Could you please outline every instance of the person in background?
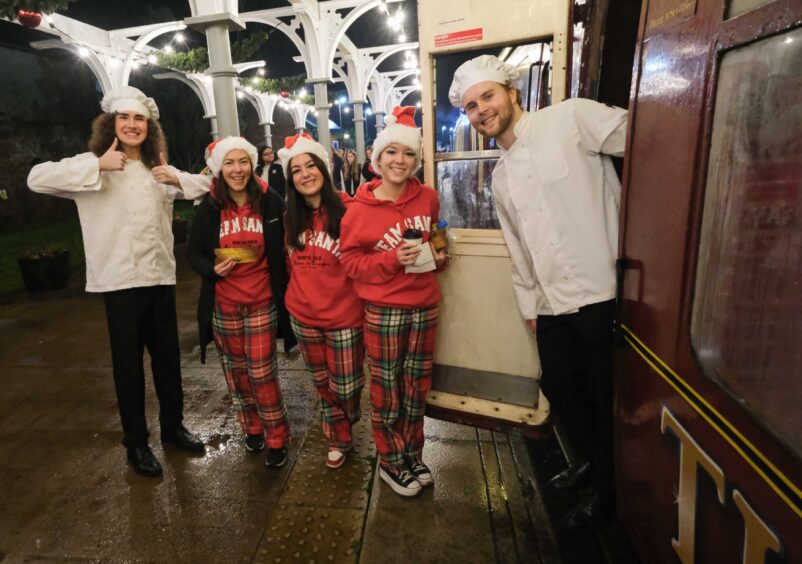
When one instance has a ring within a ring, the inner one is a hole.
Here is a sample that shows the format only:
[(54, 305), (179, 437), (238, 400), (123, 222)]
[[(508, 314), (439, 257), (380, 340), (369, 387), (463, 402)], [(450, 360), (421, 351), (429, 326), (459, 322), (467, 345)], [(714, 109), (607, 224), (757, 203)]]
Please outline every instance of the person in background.
[(247, 452), (259, 452), (268, 446), (265, 463), (268, 468), (280, 467), (286, 463), (290, 433), (278, 378), (276, 350), (276, 334), (283, 337), (286, 351), (294, 342), (284, 301), (288, 278), (284, 240), (284, 203), (282, 198), (253, 173), (257, 155), (255, 147), (241, 137), (224, 137), (212, 143), (207, 163), (215, 178), (210, 192), (198, 208), (190, 232), (188, 255), (192, 268), (203, 278), (198, 306), (198, 317), (201, 351), (201, 362), (205, 362), (205, 348), (214, 339), (234, 406), (236, 417), (245, 435), (244, 446)]
[(340, 263), (340, 224), (351, 199), (346, 193), (335, 191), (327, 164), (329, 160), (324, 147), (304, 133), (288, 138), (279, 153), (286, 171), (288, 192), (286, 222), (287, 244), (290, 255), (291, 272), (286, 302), (306, 366), (313, 378), (320, 405), (323, 432), (329, 443), (326, 464), (329, 468), (338, 468), (343, 465), (352, 446), (352, 427), (360, 419), (360, 401), (364, 380), (363, 305)]
[(145, 411), (145, 383), (143, 352), (146, 347), (150, 356), (154, 385), (160, 404), (161, 441), (194, 453), (204, 453), (204, 443), (183, 426), (183, 397), (175, 297), (176, 271), (171, 228), (173, 203), (176, 198), (195, 199), (208, 191), (209, 181), (204, 177), (184, 173), (167, 164), (167, 147), (159, 122), (159, 110), (154, 100), (135, 88), (127, 86), (108, 92), (100, 103), (103, 113), (93, 120), (88, 152), (56, 162), (47, 162), (35, 165), (28, 176), (28, 186), (35, 192), (71, 199), (75, 202), (81, 222), (86, 262), (86, 291), (103, 294), (109, 332), (114, 381), (128, 461), (137, 473), (150, 477), (162, 476), (163, 468), (149, 447)]
[(360, 179), (360, 169), (357, 157), (356, 152), (352, 150), (348, 150), (345, 155), (345, 162), (342, 173), (343, 177), (342, 181), (343, 189), (349, 196), (354, 197), (357, 187), (361, 184)]
[(340, 148), (338, 142), (332, 142), (332, 155), (331, 159), (332, 169), (332, 175), (335, 186), (338, 191), (343, 191), (342, 178), (342, 172), (344, 165), (344, 154)]
[(366, 160), (362, 166), (362, 176), (364, 182), (370, 182), (378, 176), (372, 164), (373, 146), (368, 146), (365, 151)]
[(494, 138), (503, 152), (491, 176), (498, 217), (512, 260), (512, 282), (521, 313), (530, 331), (536, 336), (542, 369), (541, 386), (582, 460), (552, 478), (551, 485), (558, 488), (577, 487), (590, 473), (593, 487), (568, 517), (569, 524), (599, 523), (614, 512), (613, 449), (612, 360), (616, 255), (618, 240), (618, 216), (621, 186), (609, 156), (623, 156), (625, 146), (627, 111), (584, 99), (571, 99), (533, 113), (522, 111), (519, 92), (512, 82), (518, 78), (517, 70), (492, 56), (483, 55), (465, 63), (456, 70), (449, 94), (453, 106), (464, 109), (472, 125), (480, 134)]
[(437, 191), (419, 182), (414, 174), (421, 161), (421, 135), (414, 122), (415, 107), (396, 107), (387, 122), (387, 126), (376, 138), (372, 164), (382, 176), (360, 187), (341, 224), (342, 265), (353, 280), (356, 292), (365, 303), (365, 342), (369, 361), (373, 438), (380, 456), (380, 476), (397, 494), (413, 497), (434, 482), (431, 471), (423, 461), (425, 398), (431, 386), (433, 356), (441, 290), (433, 267), (445, 267), (447, 251), (432, 252), (433, 264), (427, 272), (414, 273), (405, 271), (414, 265), (422, 251), (422, 246), (404, 240), (403, 234), (407, 229), (416, 228), (426, 251), (431, 229), (439, 220), (439, 205)]
[(276, 191), (282, 198), (286, 198), (285, 180), (281, 164), (276, 161), (273, 148), (267, 145), (261, 145), (258, 150), (259, 162), (255, 169), (256, 175), (266, 182), (268, 187)]

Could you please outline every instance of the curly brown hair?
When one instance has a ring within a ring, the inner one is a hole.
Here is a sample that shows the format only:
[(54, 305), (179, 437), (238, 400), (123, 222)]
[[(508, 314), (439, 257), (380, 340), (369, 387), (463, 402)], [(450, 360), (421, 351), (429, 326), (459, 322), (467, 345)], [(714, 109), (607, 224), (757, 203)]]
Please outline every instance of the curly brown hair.
[[(91, 125), (91, 134), (88, 144), (89, 150), (98, 157), (102, 156), (109, 148), (116, 136), (115, 122), (117, 113), (102, 113), (94, 119)], [(146, 167), (150, 169), (160, 164), (159, 153), (164, 153), (165, 158), (169, 160), (168, 150), (164, 134), (159, 123), (148, 118), (147, 136), (141, 147), (141, 160)]]

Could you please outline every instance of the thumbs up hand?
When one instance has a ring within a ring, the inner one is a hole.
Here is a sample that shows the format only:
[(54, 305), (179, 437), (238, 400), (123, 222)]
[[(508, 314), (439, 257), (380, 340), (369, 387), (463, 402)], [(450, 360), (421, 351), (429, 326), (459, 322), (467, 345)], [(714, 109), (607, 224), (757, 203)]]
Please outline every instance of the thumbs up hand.
[(160, 165), (153, 168), (151, 172), (154, 179), (158, 183), (171, 185), (180, 188), (180, 182), (178, 177), (170, 169), (167, 161), (163, 153), (160, 153)]
[(119, 140), (115, 137), (114, 141), (107, 151), (99, 158), (99, 171), (123, 171), (128, 157), (123, 152), (117, 151)]

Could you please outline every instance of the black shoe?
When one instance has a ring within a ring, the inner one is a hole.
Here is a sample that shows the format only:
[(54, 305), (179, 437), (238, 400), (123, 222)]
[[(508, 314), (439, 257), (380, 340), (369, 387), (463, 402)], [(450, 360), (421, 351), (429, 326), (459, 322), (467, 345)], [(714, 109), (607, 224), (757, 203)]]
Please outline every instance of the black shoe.
[(614, 514), (614, 504), (612, 500), (609, 496), (604, 496), (597, 493), (593, 493), (585, 500), (581, 502), (566, 516), (565, 521), (568, 526), (574, 529), (589, 527), (597, 527), (604, 524), (612, 518)]
[(196, 453), (201, 453), (205, 452), (204, 444), (199, 438), (188, 431), (183, 425), (167, 430), (162, 430), (161, 435), (162, 443), (170, 443), (185, 451)]
[(127, 457), (128, 461), (136, 472), (141, 475), (149, 477), (157, 477), (162, 475), (163, 471), (161, 465), (155, 457), (150, 449), (146, 444), (141, 446), (132, 446), (127, 448)]
[(270, 468), (275, 468), (283, 466), (286, 463), (288, 450), (287, 448), (268, 448), (267, 454), (266, 456), (265, 465)]
[(248, 434), (244, 440), (244, 444), (246, 451), (250, 453), (262, 451), (265, 447), (265, 443), (264, 438), (261, 434), (255, 435)]
[(422, 487), (420, 483), (412, 473), (412, 472), (405, 468), (402, 470), (397, 470), (380, 466), (379, 473), (380, 478), (392, 488), (397, 494), (407, 497), (414, 497), (421, 493)]
[(574, 488), (583, 483), (590, 473), (590, 463), (586, 461), (580, 461), (570, 466), (561, 472), (549, 479), (548, 484), (552, 487), (558, 489), (565, 489)]

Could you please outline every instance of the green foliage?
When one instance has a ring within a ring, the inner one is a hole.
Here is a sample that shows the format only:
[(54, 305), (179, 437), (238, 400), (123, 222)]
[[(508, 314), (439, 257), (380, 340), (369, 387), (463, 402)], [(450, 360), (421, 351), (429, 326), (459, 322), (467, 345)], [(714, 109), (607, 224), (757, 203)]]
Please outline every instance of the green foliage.
[(231, 46), (232, 61), (236, 63), (241, 62), (246, 62), (261, 48), (263, 44), (267, 42), (269, 35), (267, 32), (258, 32), (250, 34), (245, 40), (233, 42)]
[[(157, 56), (159, 66), (189, 73), (203, 73), (209, 66), (208, 50), (204, 47), (198, 47), (184, 51), (176, 51), (172, 53), (158, 52)], [(231, 43), (232, 61), (235, 63), (248, 61), (261, 47), (268, 40), (268, 34), (264, 32), (251, 34), (246, 40)]]
[(157, 53), (158, 62), (159, 66), (189, 73), (203, 73), (209, 66), (208, 50), (203, 47), (197, 47), (184, 52), (178, 51), (171, 53), (161, 52)]
[(17, 10), (22, 9), (28, 11), (51, 13), (66, 9), (72, 0), (0, 0), (0, 17), (4, 17), (13, 20), (15, 19)]
[(5, 297), (22, 291), (24, 287), (17, 261), (18, 257), (31, 255), (48, 249), (57, 250), (66, 250), (70, 252), (70, 261), (75, 273), (83, 269), (84, 261), (84, 254), (80, 223), (77, 216), (65, 220), (53, 221), (19, 230), (0, 234), (0, 297)]
[[(248, 86), (259, 92), (278, 94), (283, 91), (293, 93), (303, 87), (305, 83), (306, 76), (302, 74), (294, 76), (275, 78), (264, 78), (259, 76), (246, 78), (240, 78), (240, 83), (244, 86)], [(300, 98), (300, 102), (310, 105), (314, 103), (314, 96), (307, 94), (308, 95)], [(297, 97), (292, 98), (297, 100)]]

